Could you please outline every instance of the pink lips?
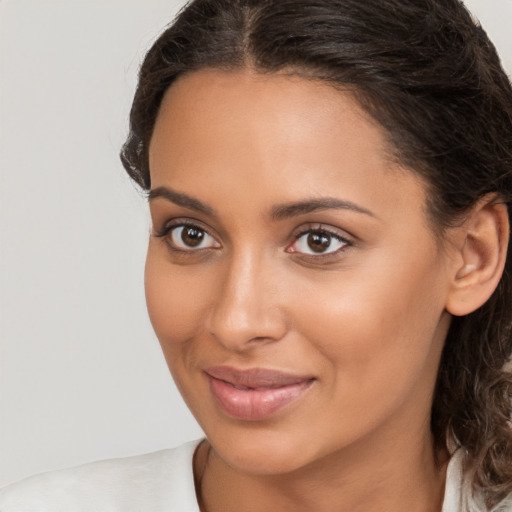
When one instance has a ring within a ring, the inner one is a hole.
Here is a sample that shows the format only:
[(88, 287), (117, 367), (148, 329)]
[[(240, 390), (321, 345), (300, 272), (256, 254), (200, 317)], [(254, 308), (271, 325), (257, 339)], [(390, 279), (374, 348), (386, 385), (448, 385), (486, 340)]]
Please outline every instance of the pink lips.
[(300, 397), (309, 389), (314, 379), (310, 377), (295, 376), (273, 370), (261, 369), (239, 370), (225, 366), (207, 368), (205, 372), (209, 380), (211, 391), (217, 403), (225, 414), (237, 419), (253, 421), (265, 419)]

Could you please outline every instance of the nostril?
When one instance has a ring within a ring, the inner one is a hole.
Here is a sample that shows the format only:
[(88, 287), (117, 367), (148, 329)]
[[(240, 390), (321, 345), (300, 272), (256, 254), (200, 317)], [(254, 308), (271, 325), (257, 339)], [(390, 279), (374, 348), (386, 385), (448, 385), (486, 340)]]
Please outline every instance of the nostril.
[(238, 323), (232, 322), (211, 322), (213, 323), (208, 330), (213, 339), (226, 348), (237, 351), (253, 348), (258, 345), (266, 344), (276, 342), (283, 338), (286, 332), (286, 323), (278, 316), (256, 319), (255, 317), (253, 322), (242, 322)]
[(272, 340), (267, 337), (262, 336), (258, 336), (253, 338), (248, 342), (258, 342), (275, 341), (273, 340)]

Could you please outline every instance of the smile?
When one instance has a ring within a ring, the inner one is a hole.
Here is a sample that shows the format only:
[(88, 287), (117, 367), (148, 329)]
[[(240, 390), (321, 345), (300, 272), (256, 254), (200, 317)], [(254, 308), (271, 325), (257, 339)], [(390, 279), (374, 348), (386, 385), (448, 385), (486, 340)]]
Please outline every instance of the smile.
[(214, 367), (205, 370), (213, 397), (220, 408), (225, 414), (233, 418), (248, 421), (256, 421), (265, 419), (300, 398), (311, 386), (314, 381), (312, 377), (302, 377), (265, 369), (255, 369), (243, 371), (228, 367)]

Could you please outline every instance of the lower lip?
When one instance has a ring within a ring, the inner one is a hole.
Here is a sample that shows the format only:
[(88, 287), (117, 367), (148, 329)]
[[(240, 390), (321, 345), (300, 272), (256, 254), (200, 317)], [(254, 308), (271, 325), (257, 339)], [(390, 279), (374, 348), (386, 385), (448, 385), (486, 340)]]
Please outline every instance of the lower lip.
[(265, 419), (297, 400), (309, 389), (314, 380), (308, 380), (285, 386), (274, 388), (244, 389), (239, 389), (224, 381), (209, 376), (210, 388), (212, 393), (217, 403), (225, 414), (233, 418), (248, 421), (256, 421)]

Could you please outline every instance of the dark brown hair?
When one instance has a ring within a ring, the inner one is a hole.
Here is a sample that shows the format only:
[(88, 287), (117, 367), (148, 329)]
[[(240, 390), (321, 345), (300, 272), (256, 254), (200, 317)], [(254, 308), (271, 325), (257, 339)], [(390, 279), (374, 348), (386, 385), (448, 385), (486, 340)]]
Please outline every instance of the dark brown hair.
[[(512, 89), (494, 48), (483, 29), (472, 18), (459, 0), (195, 0), (188, 4), (148, 52), (142, 66), (130, 118), (130, 133), (120, 155), (128, 174), (144, 189), (150, 189), (148, 148), (163, 94), (178, 76), (204, 68), (236, 69), (250, 68), (261, 74), (286, 71), (354, 89), (360, 104), (383, 126), (397, 160), (411, 171), (421, 174), (429, 186), (428, 210), (439, 232), (460, 218), (482, 197), (491, 193), (510, 207), (512, 198)], [(448, 441), (466, 450), (473, 489), (482, 493), (488, 505), (494, 505), (512, 491), (512, 435), (510, 427), (512, 388), (512, 377), (504, 367), (512, 352), (512, 258), (508, 256), (504, 275), (491, 299), (473, 314), (453, 318), (443, 353), (431, 414), (431, 426), (437, 448), (446, 447)]]

